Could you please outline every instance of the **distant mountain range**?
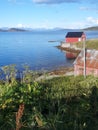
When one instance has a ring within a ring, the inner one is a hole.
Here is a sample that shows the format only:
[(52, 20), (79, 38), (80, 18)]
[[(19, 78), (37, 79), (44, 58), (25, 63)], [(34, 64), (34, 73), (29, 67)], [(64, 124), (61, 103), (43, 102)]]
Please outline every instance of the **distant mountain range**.
[[(4, 28), (0, 28), (0, 32), (20, 32), (33, 31), (50, 31), (48, 30), (53, 31), (58, 31), (56, 30), (63, 31), (61, 30), (66, 31), (67, 30), (68, 31), (72, 31), (70, 30), (74, 31), (72, 30), (77, 30), (77, 31), (81, 29), (67, 29), (61, 28), (47, 29), (41, 28), (37, 29), (27, 28), (12, 28), (2, 27)], [(90, 27), (82, 29), (80, 30), (89, 30), (93, 31), (94, 30), (98, 30), (98, 26), (93, 26), (95, 27)]]
[(98, 26), (92, 26), (94, 27), (89, 27), (82, 30), (93, 30), (91, 31), (95, 30), (98, 30)]
[(45, 31), (45, 32), (48, 31), (66, 31), (64, 30), (70, 31), (74, 29), (70, 29), (58, 28), (49, 29), (41, 28), (35, 28), (37, 29), (29, 28), (12, 28), (2, 27), (4, 28), (0, 28), (0, 32), (23, 32), (30, 31), (34, 32)]

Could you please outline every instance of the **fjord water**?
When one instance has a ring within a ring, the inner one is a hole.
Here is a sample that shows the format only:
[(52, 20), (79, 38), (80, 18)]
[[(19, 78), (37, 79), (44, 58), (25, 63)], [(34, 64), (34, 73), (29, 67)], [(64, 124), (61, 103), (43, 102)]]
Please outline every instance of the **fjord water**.
[[(66, 57), (65, 53), (59, 50), (54, 46), (56, 46), (60, 44), (60, 41), (64, 41), (67, 31), (63, 30), (61, 31), (57, 31), (44, 31), (26, 32), (0, 32), (0, 65), (1, 67), (7, 65), (15, 64), (19, 67), (20, 67), (25, 64), (30, 66), (33, 70), (50, 70), (61, 67), (66, 67), (73, 66), (73, 61), (75, 60), (68, 60)], [(98, 34), (97, 30), (92, 32), (88, 31), (90, 32), (86, 32), (87, 37), (90, 38), (97, 38)], [(50, 41), (56, 41), (54, 42), (48, 42)]]

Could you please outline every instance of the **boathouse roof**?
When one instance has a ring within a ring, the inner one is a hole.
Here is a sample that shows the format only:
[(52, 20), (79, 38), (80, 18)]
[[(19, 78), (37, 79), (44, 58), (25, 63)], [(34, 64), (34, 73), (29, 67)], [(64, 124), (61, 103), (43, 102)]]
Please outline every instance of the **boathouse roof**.
[(85, 32), (68, 32), (66, 36), (66, 38), (77, 37), (81, 37), (84, 33)]

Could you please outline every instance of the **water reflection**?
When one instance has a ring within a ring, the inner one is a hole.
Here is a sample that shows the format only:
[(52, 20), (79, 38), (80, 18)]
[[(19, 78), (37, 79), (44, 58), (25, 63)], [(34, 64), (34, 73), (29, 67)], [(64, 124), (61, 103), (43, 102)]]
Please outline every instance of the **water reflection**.
[(70, 52), (66, 51), (65, 54), (66, 58), (69, 59), (76, 59), (77, 55), (77, 53)]

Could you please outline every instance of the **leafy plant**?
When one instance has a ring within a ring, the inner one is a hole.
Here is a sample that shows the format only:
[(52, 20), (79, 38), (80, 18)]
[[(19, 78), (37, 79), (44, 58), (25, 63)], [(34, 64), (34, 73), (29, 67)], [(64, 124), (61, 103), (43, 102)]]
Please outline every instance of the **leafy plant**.
[[(67, 76), (59, 77), (47, 80), (35, 81), (35, 77), (37, 73), (36, 74), (27, 69), (23, 75), (23, 79), (19, 81), (15, 78), (16, 74), (14, 74), (14, 69), (17, 74), (17, 70), (13, 67), (16, 67), (14, 66), (11, 68), (7, 66), (7, 67), (3, 68), (4, 70), (5, 78), (7, 74), (8, 78), (0, 82), (0, 130), (13, 130), (17, 129), (24, 130), (28, 130), (32, 129), (37, 130), (88, 130), (96, 130), (98, 127), (98, 122), (97, 124), (98, 116), (98, 78), (96, 77), (89, 76), (85, 79), (81, 76), (73, 77), (75, 76)], [(21, 104), (23, 104), (23, 109), (19, 109), (21, 108)], [(11, 79), (11, 75), (13, 75), (12, 77)]]

